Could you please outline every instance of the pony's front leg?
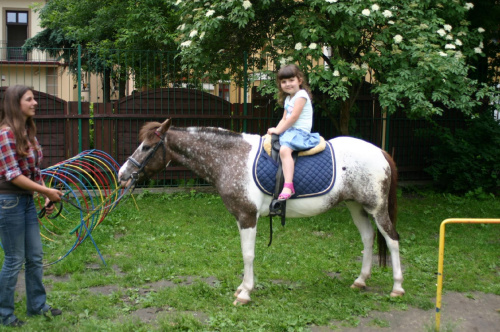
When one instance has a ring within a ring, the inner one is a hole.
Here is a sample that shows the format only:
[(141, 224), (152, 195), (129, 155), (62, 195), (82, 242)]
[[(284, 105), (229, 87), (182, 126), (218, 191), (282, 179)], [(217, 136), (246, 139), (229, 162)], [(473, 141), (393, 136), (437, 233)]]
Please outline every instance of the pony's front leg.
[(246, 228), (242, 228), (238, 222), (238, 227), (240, 232), (241, 244), (244, 266), (244, 272), (243, 281), (237, 289), (236, 294), (235, 292), (236, 299), (233, 304), (235, 305), (248, 303), (251, 299), (250, 294), (253, 289), (254, 285), (254, 280), (253, 263), (255, 255), (255, 250), (256, 234), (257, 226)]

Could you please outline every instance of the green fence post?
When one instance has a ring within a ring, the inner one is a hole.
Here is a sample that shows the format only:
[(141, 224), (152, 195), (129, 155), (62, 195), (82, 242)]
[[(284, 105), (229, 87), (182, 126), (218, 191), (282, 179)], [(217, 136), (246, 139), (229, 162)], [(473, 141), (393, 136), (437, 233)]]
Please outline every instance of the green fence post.
[[(77, 82), (78, 96), (78, 115), (81, 116), (82, 112), (81, 95), (81, 45), (78, 45), (78, 51), (77, 66), (78, 66), (77, 70), (78, 84)], [(82, 119), (80, 118), (78, 120), (78, 139), (79, 149), (78, 153), (82, 152), (83, 148), (82, 147)]]
[[(247, 104), (248, 100), (247, 99), (248, 79), (247, 71), (248, 69), (248, 55), (246, 51), (244, 53), (244, 92), (243, 99), (244, 103), (243, 108), (243, 113), (245, 117), (247, 114)], [(247, 120), (246, 117), (243, 121), (243, 132), (247, 132)]]
[(390, 125), (390, 116), (388, 112), (386, 112), (386, 121), (385, 144), (385, 148), (384, 146), (385, 151), (390, 153), (389, 148), (389, 137), (390, 129), (389, 131)]

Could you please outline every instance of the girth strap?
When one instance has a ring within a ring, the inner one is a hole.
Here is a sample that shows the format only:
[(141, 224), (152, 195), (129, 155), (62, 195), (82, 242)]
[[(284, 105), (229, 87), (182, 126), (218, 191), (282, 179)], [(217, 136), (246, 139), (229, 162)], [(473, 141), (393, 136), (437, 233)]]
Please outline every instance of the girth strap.
[[(269, 247), (272, 243), (273, 228), (272, 221), (272, 216), (281, 216), (281, 223), (284, 228), (286, 220), (286, 200), (278, 200), (279, 195), (283, 189), (284, 183), (284, 176), (279, 152), (280, 148), (279, 139), (279, 135), (273, 134), (272, 137), (272, 151), (271, 155), (274, 160), (278, 163), (278, 167), (276, 175), (275, 190), (274, 189), (273, 199), (271, 202), (269, 209), (270, 223), (270, 240), (268, 245)], [(298, 155), (297, 150), (292, 153), (294, 164)]]

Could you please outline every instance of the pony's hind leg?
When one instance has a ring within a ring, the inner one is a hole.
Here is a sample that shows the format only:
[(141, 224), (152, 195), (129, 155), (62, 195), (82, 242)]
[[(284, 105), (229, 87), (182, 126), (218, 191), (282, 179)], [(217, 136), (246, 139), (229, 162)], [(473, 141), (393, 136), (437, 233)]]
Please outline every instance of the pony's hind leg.
[(391, 254), (391, 258), (393, 271), (394, 285), (390, 295), (392, 297), (396, 297), (404, 295), (405, 291), (402, 287), (403, 278), (401, 266), (400, 262), (399, 249), (399, 241), (390, 239), (386, 235), (386, 241)]
[(352, 201), (348, 201), (346, 204), (352, 216), (353, 220), (359, 231), (363, 242), (363, 255), (361, 273), (351, 286), (351, 288), (365, 288), (366, 285), (365, 281), (370, 277), (371, 273), (374, 238), (374, 231), (367, 213), (359, 203)]
[(390, 220), (388, 213), (383, 213), (380, 215), (375, 214), (374, 219), (380, 232), (384, 238), (391, 255), (391, 263), (393, 271), (393, 275), (394, 283), (393, 288), (390, 294), (391, 297), (396, 297), (404, 295), (405, 291), (402, 287), (403, 277), (400, 261), (399, 248), (399, 236)]
[(257, 226), (246, 228), (242, 228), (238, 222), (238, 226), (240, 233), (241, 244), (244, 266), (244, 272), (243, 281), (237, 289), (235, 293), (236, 299), (233, 304), (235, 305), (242, 304), (246, 304), (251, 301), (250, 294), (253, 289), (254, 285), (254, 280), (253, 263), (255, 255), (255, 248), (256, 234)]

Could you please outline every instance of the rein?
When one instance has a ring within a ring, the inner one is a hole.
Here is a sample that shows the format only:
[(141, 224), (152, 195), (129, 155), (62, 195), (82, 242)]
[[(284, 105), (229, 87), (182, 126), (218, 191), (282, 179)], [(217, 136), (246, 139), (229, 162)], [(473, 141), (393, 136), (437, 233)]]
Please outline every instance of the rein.
[(160, 134), (156, 129), (155, 134), (155, 135), (159, 137), (160, 139), (156, 144), (153, 149), (141, 163), (137, 162), (131, 155), (127, 160), (129, 161), (135, 166), (139, 169), (135, 172), (132, 172), (130, 177), (132, 178), (134, 182), (138, 179), (140, 174), (144, 173), (144, 169), (149, 161), (154, 155), (161, 145), (161, 148), (162, 146), (164, 151), (163, 156), (164, 161), (166, 158), (166, 151), (164, 143), (165, 137), (165, 135)]

